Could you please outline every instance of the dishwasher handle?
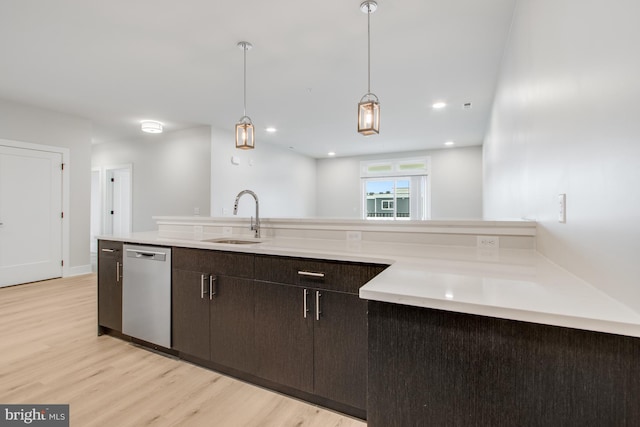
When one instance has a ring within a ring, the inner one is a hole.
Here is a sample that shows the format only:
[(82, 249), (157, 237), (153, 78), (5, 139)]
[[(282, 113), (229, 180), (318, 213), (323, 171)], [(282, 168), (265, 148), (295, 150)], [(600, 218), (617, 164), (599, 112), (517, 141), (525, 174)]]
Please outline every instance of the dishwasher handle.
[(163, 252), (148, 251), (144, 250), (130, 249), (126, 249), (126, 254), (128, 258), (133, 258), (145, 260), (165, 261), (167, 254)]

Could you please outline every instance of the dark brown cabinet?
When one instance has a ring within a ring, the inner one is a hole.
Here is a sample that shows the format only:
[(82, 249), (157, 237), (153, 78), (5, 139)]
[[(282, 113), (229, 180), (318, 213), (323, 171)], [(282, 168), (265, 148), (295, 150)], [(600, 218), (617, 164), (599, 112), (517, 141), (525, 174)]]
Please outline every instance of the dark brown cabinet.
[(103, 328), (107, 328), (119, 332), (122, 330), (122, 250), (123, 246), (122, 242), (100, 240), (98, 243), (98, 255), (97, 259), (98, 265), (98, 327), (99, 333), (103, 333)]
[[(248, 373), (253, 372), (255, 358), (254, 347), (254, 308), (253, 255), (209, 251), (193, 249), (174, 248), (173, 257), (172, 290), (173, 295), (172, 314), (173, 331), (172, 336), (174, 349), (185, 354)], [(227, 274), (234, 274), (242, 277), (235, 277)]]
[[(387, 267), (380, 265), (186, 248), (172, 247), (172, 351), (184, 359), (248, 381), (362, 418), (366, 418), (367, 372), (367, 303), (358, 296), (359, 288)], [(99, 331), (122, 331), (122, 242), (100, 241), (98, 267), (98, 307)]]
[(172, 268), (172, 347), (179, 351), (205, 360), (209, 358), (210, 347), (209, 332), (209, 313), (208, 282), (206, 286), (207, 295), (204, 291), (205, 283), (209, 277), (204, 273)]
[(261, 357), (256, 372), (258, 376), (305, 391), (353, 409), (352, 413), (363, 417), (366, 406), (367, 368), (367, 303), (358, 297), (359, 288), (385, 268), (384, 266), (268, 256), (256, 256), (256, 317), (266, 322), (256, 325), (256, 337), (257, 351), (268, 356)]
[(263, 378), (357, 408), (364, 409), (366, 404), (367, 318), (366, 301), (360, 300), (357, 295), (299, 287), (267, 282), (259, 282), (256, 289), (256, 353), (261, 355), (257, 367), (257, 374)]
[(320, 320), (315, 321), (314, 326), (314, 393), (329, 399), (362, 409), (366, 408), (367, 368), (367, 302), (356, 295), (346, 294), (330, 291), (313, 291), (320, 294), (318, 298), (320, 305)]
[(210, 323), (209, 327), (210, 335), (210, 361), (249, 373), (253, 373), (256, 357), (260, 357), (254, 350), (254, 284), (253, 280), (239, 278), (227, 276), (217, 276), (213, 284), (213, 294), (210, 307)]
[(313, 393), (313, 320), (311, 311), (304, 313), (305, 306), (304, 298), (307, 298), (306, 306), (310, 309), (311, 298), (309, 290), (277, 283), (263, 282), (257, 282), (255, 291), (256, 301), (255, 307), (256, 321), (255, 352), (260, 355), (256, 369), (256, 374), (262, 378), (309, 393)]

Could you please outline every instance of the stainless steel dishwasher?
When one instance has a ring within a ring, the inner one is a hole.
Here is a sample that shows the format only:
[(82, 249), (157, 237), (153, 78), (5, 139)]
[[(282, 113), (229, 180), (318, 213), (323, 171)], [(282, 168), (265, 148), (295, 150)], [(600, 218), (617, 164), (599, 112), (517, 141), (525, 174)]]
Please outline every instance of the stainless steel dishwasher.
[(132, 337), (167, 348), (171, 348), (171, 248), (147, 246), (140, 246), (124, 244), (123, 277), (122, 328), (123, 333)]

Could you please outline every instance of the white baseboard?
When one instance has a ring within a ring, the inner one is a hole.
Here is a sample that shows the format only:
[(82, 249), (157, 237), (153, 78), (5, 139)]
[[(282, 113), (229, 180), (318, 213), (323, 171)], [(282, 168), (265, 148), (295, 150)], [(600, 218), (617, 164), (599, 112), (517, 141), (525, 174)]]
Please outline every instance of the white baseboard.
[(92, 269), (91, 264), (86, 265), (71, 267), (64, 269), (67, 270), (63, 272), (63, 277), (69, 277), (81, 275), (88, 274), (92, 273)]

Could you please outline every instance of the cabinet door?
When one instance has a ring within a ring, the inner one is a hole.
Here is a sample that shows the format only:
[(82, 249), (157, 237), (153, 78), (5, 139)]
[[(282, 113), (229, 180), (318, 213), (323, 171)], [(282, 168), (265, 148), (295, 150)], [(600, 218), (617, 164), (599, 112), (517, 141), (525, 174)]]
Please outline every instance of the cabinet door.
[(121, 332), (122, 328), (122, 242), (100, 241), (98, 251), (98, 325), (103, 326)]
[[(313, 392), (313, 313), (310, 309), (305, 318), (304, 306), (305, 289), (297, 287), (267, 282), (255, 281), (255, 334), (256, 374), (261, 377), (274, 382), (308, 392)], [(311, 308), (311, 298), (312, 292), (308, 291), (307, 307)]]
[(254, 362), (257, 357), (254, 348), (254, 281), (250, 280), (226, 276), (210, 276), (215, 279), (211, 284), (212, 295), (210, 297), (210, 360), (219, 364), (250, 373), (254, 373)]
[[(319, 300), (320, 317), (318, 321), (314, 311), (314, 370), (315, 394), (361, 409), (366, 409), (367, 365), (367, 302), (356, 295), (327, 291), (313, 291), (313, 295), (315, 301)], [(320, 298), (316, 299), (317, 292), (321, 293)]]
[(173, 348), (179, 351), (205, 360), (209, 358), (209, 302), (208, 291), (208, 275), (198, 272), (173, 269), (172, 274), (172, 336)]

